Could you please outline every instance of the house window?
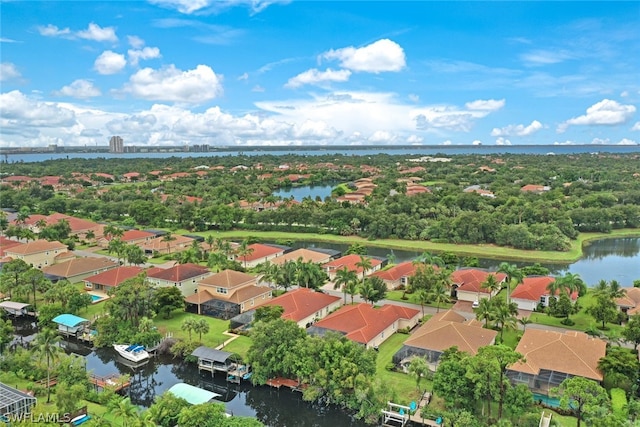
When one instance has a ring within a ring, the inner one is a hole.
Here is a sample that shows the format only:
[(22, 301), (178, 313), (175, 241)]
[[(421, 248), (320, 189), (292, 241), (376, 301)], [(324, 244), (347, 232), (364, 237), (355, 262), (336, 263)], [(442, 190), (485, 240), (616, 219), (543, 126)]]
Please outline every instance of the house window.
[(254, 299), (252, 299), (251, 302), (251, 306), (254, 306)]
[(381, 337), (382, 338), (384, 338), (384, 332), (382, 332)]
[(216, 287), (216, 292), (220, 294), (227, 294), (228, 290), (227, 289), (222, 287), (218, 287), (217, 289)]

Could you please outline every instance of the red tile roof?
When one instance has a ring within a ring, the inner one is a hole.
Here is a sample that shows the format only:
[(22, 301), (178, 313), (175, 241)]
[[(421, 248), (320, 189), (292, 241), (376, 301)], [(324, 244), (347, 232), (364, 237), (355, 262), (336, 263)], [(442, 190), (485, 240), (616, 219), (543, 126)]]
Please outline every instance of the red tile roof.
[(494, 275), (497, 281), (501, 282), (505, 280), (507, 276), (503, 273), (491, 273), (481, 270), (470, 268), (466, 269), (461, 269), (454, 271), (451, 275), (452, 283), (459, 285), (457, 289), (463, 291), (473, 292), (490, 293), (490, 291), (481, 287), (483, 282), (485, 282), (487, 278), (490, 274)]
[(67, 261), (47, 266), (41, 269), (44, 273), (67, 278), (72, 278), (79, 275), (91, 273), (104, 269), (113, 269), (120, 265), (116, 262), (104, 257), (85, 257), (83, 258), (74, 258)]
[(123, 233), (121, 240), (124, 242), (126, 242), (138, 240), (150, 238), (154, 238), (155, 234), (150, 232), (139, 230), (128, 230)]
[(0, 258), (5, 256), (4, 255), (5, 250), (9, 249), (16, 246), (22, 245), (22, 243), (12, 240), (9, 239), (3, 236), (0, 236)]
[(329, 295), (306, 288), (299, 288), (281, 295), (264, 304), (270, 306), (281, 306), (284, 310), (282, 318), (297, 322), (311, 316), (315, 313), (336, 302), (341, 300), (341, 297)]
[(128, 279), (135, 277), (145, 270), (143, 268), (134, 266), (122, 266), (86, 278), (84, 281), (95, 284), (114, 287), (119, 285)]
[(156, 272), (152, 272), (148, 274), (148, 277), (173, 282), (181, 282), (196, 277), (204, 275), (210, 272), (207, 268), (195, 264), (188, 263), (184, 264), (179, 264), (167, 269)]
[(4, 251), (21, 255), (26, 255), (53, 250), (67, 251), (67, 246), (57, 241), (48, 241), (40, 239), (38, 240), (11, 247), (11, 248)]
[(411, 261), (407, 261), (396, 265), (389, 269), (384, 271), (378, 271), (372, 274), (372, 276), (376, 276), (384, 280), (390, 281), (394, 281), (398, 280), (403, 277), (412, 277), (415, 273), (416, 267)]
[[(524, 278), (523, 283), (517, 286), (511, 293), (511, 298), (523, 299), (538, 302), (543, 295), (551, 295), (547, 288), (548, 285), (556, 280), (556, 278), (549, 276), (531, 276)], [(575, 300), (578, 296), (578, 291), (571, 294), (571, 299)], [(557, 296), (560, 292), (555, 292)]]
[(273, 255), (284, 252), (283, 248), (278, 248), (274, 246), (267, 245), (256, 243), (248, 246), (248, 248), (253, 250), (251, 253), (245, 256), (239, 256), (235, 258), (241, 262), (249, 262), (264, 258), (268, 256)]
[(344, 306), (330, 315), (314, 324), (315, 327), (337, 331), (345, 333), (347, 338), (360, 343), (367, 344), (396, 321), (400, 319), (411, 319), (420, 313), (419, 310), (393, 305), (385, 305), (379, 308), (375, 308), (368, 304), (361, 303), (354, 305)]
[[(349, 271), (353, 271), (357, 273), (362, 273), (363, 269), (355, 264), (360, 262), (360, 255), (354, 254), (350, 254), (337, 259), (323, 265), (323, 267), (328, 269), (335, 270), (341, 269), (346, 267)], [(382, 264), (382, 261), (374, 258), (364, 257), (369, 259), (371, 263), (372, 268)]]

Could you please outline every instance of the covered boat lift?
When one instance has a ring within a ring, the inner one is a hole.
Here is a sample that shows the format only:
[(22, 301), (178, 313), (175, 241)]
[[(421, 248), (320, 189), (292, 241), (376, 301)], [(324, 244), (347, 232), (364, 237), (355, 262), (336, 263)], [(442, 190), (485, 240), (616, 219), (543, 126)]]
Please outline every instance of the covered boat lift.
[(0, 303), (0, 308), (7, 312), (8, 314), (16, 317), (20, 317), (26, 315), (35, 315), (35, 313), (27, 309), (32, 305), (27, 303), (23, 303), (11, 301), (4, 301)]
[(221, 395), (207, 390), (184, 383), (177, 383), (171, 387), (168, 391), (176, 396), (185, 400), (190, 404), (195, 405), (206, 403), (217, 397), (221, 396)]
[(90, 320), (71, 314), (62, 314), (55, 317), (52, 321), (58, 325), (58, 332), (66, 336), (73, 336), (77, 338), (88, 331)]

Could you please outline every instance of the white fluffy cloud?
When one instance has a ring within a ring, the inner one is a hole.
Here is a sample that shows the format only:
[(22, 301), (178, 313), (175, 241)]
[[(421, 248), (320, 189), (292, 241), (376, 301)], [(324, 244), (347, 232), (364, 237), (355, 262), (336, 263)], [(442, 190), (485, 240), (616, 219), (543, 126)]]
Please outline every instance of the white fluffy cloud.
[(12, 79), (19, 78), (21, 75), (14, 63), (8, 62), (2, 62), (0, 65), (0, 81), (6, 81)]
[(487, 100), (476, 100), (471, 102), (467, 102), (465, 105), (466, 109), (477, 111), (486, 111), (490, 112), (499, 110), (503, 108), (506, 103), (505, 99), (498, 100), (492, 99)]
[(413, 134), (406, 139), (407, 144), (408, 143), (411, 144), (421, 144), (424, 140), (424, 138), (420, 136)]
[(106, 50), (94, 61), (94, 69), (99, 73), (105, 75), (114, 74), (120, 71), (125, 67), (127, 62), (123, 54), (119, 54), (110, 50)]
[(137, 66), (140, 60), (145, 60), (157, 58), (161, 57), (159, 48), (155, 47), (145, 47), (141, 49), (128, 49), (128, 55), (129, 63), (134, 66)]
[(571, 125), (616, 125), (626, 123), (632, 117), (636, 110), (635, 105), (627, 105), (621, 104), (614, 100), (604, 99), (588, 108), (585, 115), (572, 118), (559, 125), (558, 132), (563, 132)]
[(222, 76), (215, 73), (208, 65), (198, 65), (195, 69), (184, 71), (178, 69), (173, 65), (157, 70), (150, 68), (141, 69), (130, 77), (129, 83), (125, 85), (124, 91), (138, 98), (156, 101), (165, 101), (190, 104), (198, 104), (213, 99), (222, 94)]
[(82, 79), (78, 79), (73, 82), (69, 85), (65, 86), (58, 91), (54, 91), (54, 95), (61, 96), (65, 96), (83, 99), (92, 97), (101, 96), (101, 91), (93, 85), (91, 81)]
[(145, 41), (139, 37), (134, 35), (128, 35), (127, 38), (128, 42), (131, 47), (135, 49), (139, 49), (141, 48), (145, 45)]
[(539, 121), (535, 120), (532, 123), (526, 126), (521, 124), (517, 125), (509, 125), (505, 127), (501, 128), (494, 128), (491, 133), (491, 136), (498, 137), (523, 136), (527, 136), (535, 133), (543, 128), (543, 125)]
[(640, 131), (640, 121), (636, 122), (632, 127), (631, 130), (634, 131)]
[(406, 64), (405, 54), (403, 48), (395, 42), (388, 39), (382, 39), (361, 48), (356, 48), (352, 46), (326, 52), (321, 57), (328, 60), (339, 60), (341, 66), (350, 70), (375, 73), (394, 71), (395, 72), (402, 70)]
[(54, 25), (50, 24), (46, 26), (42, 26), (36, 27), (41, 36), (52, 37), (77, 38), (101, 42), (110, 42), (114, 43), (118, 41), (118, 38), (114, 27), (101, 27), (95, 23), (91, 22), (86, 29), (73, 32), (68, 28), (61, 29)]
[(498, 137), (495, 142), (496, 145), (511, 145), (511, 141), (502, 137)]
[(93, 22), (89, 24), (87, 29), (79, 31), (76, 33), (79, 38), (96, 41), (103, 42), (117, 42), (118, 38), (113, 27), (105, 27), (103, 28)]
[(375, 144), (388, 144), (394, 142), (397, 136), (387, 131), (377, 130), (368, 138), (368, 142)]
[(306, 84), (320, 84), (328, 82), (347, 82), (352, 72), (348, 70), (333, 70), (329, 68), (324, 71), (319, 70), (314, 68), (301, 73), (296, 76), (289, 79), (285, 86), (291, 88), (296, 88)]

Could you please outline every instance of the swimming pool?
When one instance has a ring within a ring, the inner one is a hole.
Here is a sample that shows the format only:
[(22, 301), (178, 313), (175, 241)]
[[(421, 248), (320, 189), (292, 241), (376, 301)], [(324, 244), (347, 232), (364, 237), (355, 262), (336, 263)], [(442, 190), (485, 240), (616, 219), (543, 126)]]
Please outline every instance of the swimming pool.
[(89, 294), (92, 300), (92, 303), (95, 303), (100, 301), (104, 299), (102, 296), (93, 294)]
[(558, 408), (560, 407), (560, 400), (557, 398), (551, 397), (537, 393), (533, 393), (534, 403), (541, 403), (549, 407)]

